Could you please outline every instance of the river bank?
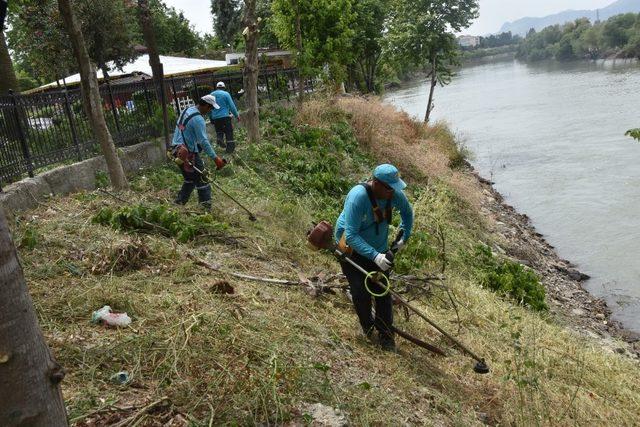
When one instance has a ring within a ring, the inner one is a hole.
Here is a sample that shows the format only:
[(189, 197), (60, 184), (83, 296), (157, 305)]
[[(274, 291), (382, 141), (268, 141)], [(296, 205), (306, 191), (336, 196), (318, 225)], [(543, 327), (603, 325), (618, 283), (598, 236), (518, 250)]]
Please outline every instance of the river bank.
[[(468, 171), (476, 177), (482, 190), (482, 202), (481, 215), (488, 219), (495, 237), (503, 244), (496, 245), (493, 249), (534, 270), (540, 277), (547, 291), (547, 297), (552, 312), (559, 322), (583, 334), (602, 339), (604, 349), (621, 353), (628, 353), (636, 357), (640, 357), (640, 335), (625, 328), (620, 322), (613, 319), (611, 310), (604, 299), (593, 296), (583, 285), (591, 277), (579, 271), (577, 266), (570, 261), (560, 257), (553, 246), (549, 244), (543, 235), (537, 231), (528, 216), (520, 213), (513, 207), (506, 203), (503, 196), (493, 187), (493, 183), (480, 176), (469, 163)], [(614, 338), (621, 339), (629, 345), (625, 348), (614, 342)]]

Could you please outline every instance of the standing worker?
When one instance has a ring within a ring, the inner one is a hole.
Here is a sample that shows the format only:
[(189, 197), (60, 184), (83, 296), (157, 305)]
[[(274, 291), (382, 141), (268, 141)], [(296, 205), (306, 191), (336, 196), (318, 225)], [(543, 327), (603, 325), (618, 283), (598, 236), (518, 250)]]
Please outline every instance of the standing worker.
[(226, 149), (226, 153), (230, 154), (234, 153), (235, 149), (234, 131), (232, 121), (233, 116), (240, 122), (240, 118), (236, 106), (230, 94), (225, 89), (225, 83), (221, 81), (217, 83), (216, 90), (210, 94), (216, 98), (220, 108), (212, 111), (209, 116), (216, 132), (217, 144), (221, 147)]
[(178, 120), (172, 143), (172, 152), (177, 164), (179, 164), (185, 181), (174, 202), (183, 205), (187, 203), (193, 190), (197, 188), (199, 203), (208, 211), (211, 207), (212, 190), (207, 178), (203, 160), (200, 155), (201, 150), (205, 152), (215, 163), (217, 170), (222, 169), (227, 162), (217, 156), (209, 141), (206, 129), (206, 124), (204, 116), (222, 108), (217, 104), (215, 96), (207, 95), (199, 100), (197, 105), (188, 108), (183, 111)]
[[(388, 236), (394, 208), (400, 210), (401, 220), (400, 228), (403, 232), (402, 240), (396, 242), (393, 249), (400, 250), (411, 235), (414, 220), (412, 207), (403, 191), (406, 187), (405, 182), (400, 178), (398, 168), (389, 164), (382, 164), (375, 169), (372, 180), (356, 186), (348, 193), (343, 210), (336, 224), (336, 239), (340, 251), (346, 254), (366, 271), (387, 273), (393, 265), (393, 261), (386, 255), (389, 250)], [(380, 345), (384, 350), (395, 351), (395, 344), (393, 328), (393, 311), (391, 295), (373, 296), (367, 288), (379, 295), (386, 291), (374, 283), (365, 283), (367, 277), (348, 262), (341, 262), (342, 270), (348, 280), (354, 306), (364, 333), (370, 341), (374, 340), (374, 327), (378, 332)], [(375, 320), (372, 315), (372, 297), (375, 301)]]

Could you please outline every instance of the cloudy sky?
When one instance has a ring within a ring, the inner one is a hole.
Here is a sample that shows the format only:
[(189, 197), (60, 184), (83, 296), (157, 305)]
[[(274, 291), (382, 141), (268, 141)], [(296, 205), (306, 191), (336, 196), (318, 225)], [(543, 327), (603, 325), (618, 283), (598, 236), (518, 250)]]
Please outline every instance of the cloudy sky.
[[(466, 33), (481, 35), (498, 31), (503, 23), (527, 16), (543, 16), (569, 9), (591, 9), (600, 8), (611, 4), (615, 0), (480, 0), (480, 17)], [(167, 4), (182, 10), (198, 31), (202, 33), (212, 32), (212, 19), (208, 0), (165, 0)]]

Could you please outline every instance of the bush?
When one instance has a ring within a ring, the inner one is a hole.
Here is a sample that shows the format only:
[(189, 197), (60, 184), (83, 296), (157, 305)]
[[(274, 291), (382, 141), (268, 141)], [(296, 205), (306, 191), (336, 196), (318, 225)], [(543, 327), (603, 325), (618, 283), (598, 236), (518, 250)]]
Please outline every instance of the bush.
[(548, 306), (545, 301), (546, 292), (544, 287), (540, 282), (536, 274), (530, 270), (525, 269), (521, 264), (506, 260), (500, 260), (496, 258), (488, 246), (483, 245), (476, 248), (475, 259), (476, 265), (480, 271), (480, 281), (481, 285), (510, 298), (522, 305), (527, 306), (536, 311), (544, 311), (548, 310)]

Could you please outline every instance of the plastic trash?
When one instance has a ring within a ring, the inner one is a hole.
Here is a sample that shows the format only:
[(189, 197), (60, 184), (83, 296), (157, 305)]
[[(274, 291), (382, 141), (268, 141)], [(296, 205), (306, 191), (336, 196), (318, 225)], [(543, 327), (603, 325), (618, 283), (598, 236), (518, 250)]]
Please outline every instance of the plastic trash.
[(92, 323), (98, 324), (102, 324), (107, 326), (116, 327), (125, 327), (130, 325), (132, 321), (130, 317), (125, 313), (114, 313), (110, 306), (105, 306), (100, 309), (92, 313)]
[(129, 373), (126, 371), (121, 371), (111, 376), (110, 380), (115, 383), (118, 384), (123, 385), (128, 383), (130, 379)]

